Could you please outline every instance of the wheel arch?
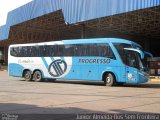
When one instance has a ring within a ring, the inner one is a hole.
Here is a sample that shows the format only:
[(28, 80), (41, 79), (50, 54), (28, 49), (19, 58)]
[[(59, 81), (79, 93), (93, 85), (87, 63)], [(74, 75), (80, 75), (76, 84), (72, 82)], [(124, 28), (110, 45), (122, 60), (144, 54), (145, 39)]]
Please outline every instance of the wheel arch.
[(30, 71), (31, 73), (32, 74), (33, 74), (31, 70), (29, 69), (24, 69), (22, 73), (22, 76), (23, 78), (26, 71)]

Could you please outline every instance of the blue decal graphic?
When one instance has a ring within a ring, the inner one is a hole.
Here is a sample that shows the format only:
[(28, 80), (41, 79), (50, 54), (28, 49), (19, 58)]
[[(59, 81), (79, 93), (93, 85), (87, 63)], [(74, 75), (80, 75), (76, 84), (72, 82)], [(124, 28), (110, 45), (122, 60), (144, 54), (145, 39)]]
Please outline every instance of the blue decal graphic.
[(47, 69), (48, 67), (48, 66), (47, 62), (43, 56), (42, 58), (41, 58), (43, 62), (46, 67)]
[(67, 68), (67, 65), (65, 61), (60, 59), (58, 59), (54, 61), (49, 65), (48, 71), (50, 75), (54, 77), (58, 77), (64, 74)]

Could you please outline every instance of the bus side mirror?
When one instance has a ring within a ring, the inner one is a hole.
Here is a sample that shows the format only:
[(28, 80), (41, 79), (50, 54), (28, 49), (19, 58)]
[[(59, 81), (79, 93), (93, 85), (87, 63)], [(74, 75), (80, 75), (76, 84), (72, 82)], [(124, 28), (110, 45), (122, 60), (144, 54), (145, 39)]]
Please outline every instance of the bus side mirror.
[(133, 51), (138, 53), (139, 53), (139, 54), (142, 60), (143, 58), (144, 60), (144, 53), (140, 50), (133, 48), (125, 48), (123, 49)]
[(149, 52), (144, 51), (145, 56), (149, 59), (152, 59), (153, 57), (153, 55)]

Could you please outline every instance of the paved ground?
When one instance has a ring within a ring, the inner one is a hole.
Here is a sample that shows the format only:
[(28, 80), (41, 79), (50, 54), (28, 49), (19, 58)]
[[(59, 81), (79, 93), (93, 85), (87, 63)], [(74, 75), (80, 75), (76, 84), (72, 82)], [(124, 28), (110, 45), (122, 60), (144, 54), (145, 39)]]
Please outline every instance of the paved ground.
[(157, 81), (139, 85), (128, 85), (117, 87), (105, 87), (102, 83), (84, 82), (66, 82), (62, 81), (58, 82), (29, 82), (25, 81), (21, 78), (15, 78), (7, 76), (7, 71), (0, 71), (0, 113), (25, 113), (29, 114), (38, 113), (47, 113), (47, 114), (51, 113), (64, 114), (75, 114), (80, 113), (78, 114), (89, 113), (160, 113), (160, 82)]

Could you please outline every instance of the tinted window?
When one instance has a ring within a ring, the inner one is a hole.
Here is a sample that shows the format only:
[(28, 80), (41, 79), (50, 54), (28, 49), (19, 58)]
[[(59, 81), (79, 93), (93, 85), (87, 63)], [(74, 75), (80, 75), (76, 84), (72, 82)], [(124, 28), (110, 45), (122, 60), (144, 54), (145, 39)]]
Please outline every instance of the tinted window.
[(106, 57), (110, 58), (115, 59), (115, 57), (112, 50), (109, 45), (105, 43), (106, 44), (83, 44), (73, 45), (75, 46), (74, 49), (74, 54), (75, 52), (74, 56), (99, 56)]
[(119, 54), (123, 62), (125, 63), (126, 59), (125, 49), (123, 48), (129, 48), (133, 47), (129, 44), (121, 43), (113, 43), (113, 44), (117, 50), (117, 51)]
[(49, 47), (48, 45), (49, 52), (49, 56), (57, 56), (58, 50), (58, 45), (50, 45)]
[(140, 68), (139, 65), (138, 58), (138, 54), (136, 52), (128, 51), (126, 49), (125, 55), (126, 53), (126, 59), (125, 64), (132, 67), (136, 68)]
[(65, 56), (71, 56), (75, 55), (75, 45), (65, 45), (65, 49), (64, 47), (65, 51), (64, 52)]
[(49, 50), (47, 46), (46, 45), (44, 46), (39, 46), (39, 57), (44, 56), (48, 56), (49, 54), (48, 55), (49, 51), (47, 50)]
[(21, 52), (21, 56), (23, 57), (27, 57), (28, 52), (27, 47), (23, 46), (25, 47), (22, 47)]
[(31, 46), (13, 47), (11, 48), (11, 52), (10, 50), (12, 56), (21, 57), (42, 57), (59, 56), (97, 56), (106, 57), (110, 58), (115, 59), (115, 57), (112, 50), (109, 45), (105, 43), (106, 44), (76, 44), (58, 45), (53, 45), (35, 46)]
[(27, 49), (27, 56), (32, 57), (36, 57), (37, 55), (36, 47), (32, 46), (28, 46)]
[(98, 44), (98, 49), (95, 49), (99, 52), (99, 56), (107, 57), (110, 58), (115, 59), (115, 57), (112, 50), (108, 44)]
[(18, 47), (11, 47), (10, 50), (10, 54), (13, 56), (18, 57)]
[(58, 45), (58, 50), (56, 54), (56, 56), (65, 56), (64, 53), (64, 49), (65, 49), (64, 45)]

